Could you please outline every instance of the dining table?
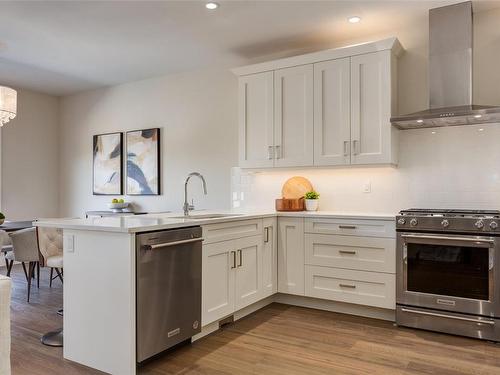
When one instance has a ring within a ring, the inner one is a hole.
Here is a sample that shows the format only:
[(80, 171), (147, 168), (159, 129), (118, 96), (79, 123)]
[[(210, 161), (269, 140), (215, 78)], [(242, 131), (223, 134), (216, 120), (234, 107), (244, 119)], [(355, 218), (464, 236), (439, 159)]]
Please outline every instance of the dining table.
[(16, 231), (33, 227), (33, 221), (5, 221), (4, 223), (0, 225), (0, 230), (3, 230), (7, 232), (12, 232)]

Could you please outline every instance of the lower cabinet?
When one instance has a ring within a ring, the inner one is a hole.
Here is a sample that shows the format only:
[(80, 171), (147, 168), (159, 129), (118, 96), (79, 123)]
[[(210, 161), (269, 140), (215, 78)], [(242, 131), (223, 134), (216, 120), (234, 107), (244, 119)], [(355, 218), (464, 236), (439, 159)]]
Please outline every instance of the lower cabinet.
[(304, 219), (292, 217), (280, 217), (278, 223), (278, 292), (297, 295), (304, 295), (305, 291), (304, 286)]
[(202, 266), (202, 326), (230, 314), (234, 311), (235, 291), (234, 254), (236, 245), (234, 240), (209, 244), (203, 246)]
[[(395, 234), (392, 221), (383, 222), (365, 219), (358, 221), (350, 220), (348, 224), (330, 219), (322, 219), (321, 226), (319, 219), (306, 219), (298, 217), (273, 217), (237, 223), (217, 224), (204, 227), (204, 234), (209, 240), (203, 246), (202, 275), (202, 326), (226, 317), (277, 292), (390, 309), (395, 309)], [(379, 228), (380, 237), (373, 237), (372, 226)]]
[(277, 258), (277, 217), (267, 218), (263, 219), (263, 225), (264, 231), (263, 238), (262, 263), (263, 297), (267, 297), (276, 293), (277, 291), (277, 277), (278, 273)]
[(203, 246), (202, 275), (202, 326), (206, 325), (225, 317), (276, 292), (277, 267), (275, 242), (276, 236), (276, 218), (264, 219), (264, 229), (262, 234), (207, 244)]
[(306, 296), (356, 304), (372, 306), (382, 308), (395, 309), (395, 275), (392, 274), (326, 267), (306, 265), (305, 269)]
[(261, 236), (242, 238), (235, 241), (236, 247), (236, 265), (233, 269), (235, 277), (235, 299), (234, 310), (236, 311), (258, 301), (261, 297), (262, 293), (262, 251), (263, 245)]

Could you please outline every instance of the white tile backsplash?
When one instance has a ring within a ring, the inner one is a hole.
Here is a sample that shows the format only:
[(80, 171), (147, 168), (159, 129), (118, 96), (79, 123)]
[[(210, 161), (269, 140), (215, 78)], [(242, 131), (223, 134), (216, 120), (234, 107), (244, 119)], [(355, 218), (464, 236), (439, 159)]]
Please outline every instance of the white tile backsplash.
[[(381, 213), (392, 213), (404, 208), (414, 207), (500, 209), (500, 124), (486, 124), (482, 125), (401, 131), (400, 136), (400, 161), (398, 167), (385, 166), (381, 167), (355, 167), (283, 169), (271, 169), (258, 172), (242, 170), (238, 168), (232, 168), (232, 191), (239, 193), (239, 199), (233, 201), (238, 203), (240, 208), (251, 209), (274, 209), (274, 199), (281, 197), (281, 187), (288, 178), (297, 175), (307, 177), (321, 195), (320, 202), (322, 210)], [(371, 184), (371, 193), (364, 193), (364, 187), (368, 180)]]

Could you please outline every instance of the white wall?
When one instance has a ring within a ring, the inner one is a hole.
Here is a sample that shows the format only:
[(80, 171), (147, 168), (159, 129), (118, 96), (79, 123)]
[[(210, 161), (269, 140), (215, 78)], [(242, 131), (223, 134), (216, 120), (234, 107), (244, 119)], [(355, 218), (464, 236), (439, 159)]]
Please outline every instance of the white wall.
[(9, 220), (35, 219), (41, 217), (53, 217), (58, 215), (58, 204), (59, 182), (58, 175), (59, 163), (58, 146), (59, 142), (58, 125), (58, 98), (47, 95), (25, 90), (18, 90), (18, 112), (15, 119), (3, 126), (1, 133), (1, 210)]
[[(308, 178), (316, 190), (321, 194), (320, 209), (349, 212), (364, 212), (395, 213), (402, 209), (411, 207), (491, 209), (500, 209), (500, 148), (498, 144), (500, 137), (500, 124), (490, 125), (413, 130), (400, 132), (400, 162), (398, 168), (384, 167), (321, 168), (301, 170), (271, 170), (255, 173), (233, 169), (233, 205), (248, 209), (264, 208), (271, 210), (274, 206), (274, 199), (281, 196), (281, 187), (288, 178), (298, 175)], [(364, 193), (363, 188), (368, 182), (371, 186), (371, 193)]]
[[(359, 167), (297, 170), (270, 170), (259, 173), (241, 173), (238, 168), (233, 170), (232, 187), (233, 204), (245, 208), (274, 208), (274, 199), (281, 196), (281, 187), (288, 178), (297, 175), (308, 177), (321, 195), (321, 209), (346, 211), (394, 213), (401, 209), (412, 207), (487, 208), (500, 209), (500, 124), (475, 126), (404, 131), (400, 133), (400, 162), (398, 168), (380, 167), (363, 168)], [(406, 52), (398, 61), (398, 85), (399, 113), (403, 114), (425, 109), (428, 104), (428, 82), (427, 73), (428, 51), (428, 18), (414, 19), (412, 25), (403, 25), (397, 30), (392, 30), (337, 44), (344, 45), (395, 36), (399, 38)], [(498, 24), (500, 9), (474, 13), (474, 100), (476, 104), (500, 104), (500, 72), (498, 68), (500, 31)], [(362, 193), (366, 182), (371, 182), (372, 193)]]
[(208, 195), (203, 197), (200, 180), (192, 179), (189, 189), (197, 208), (228, 208), (230, 204), (230, 168), (237, 164), (237, 127), (235, 123), (237, 116), (237, 80), (228, 70), (209, 70), (156, 78), (93, 91), (63, 98), (61, 102), (61, 171), (60, 178), (61, 190), (60, 203), (62, 216), (82, 215), (87, 210), (107, 209), (106, 205), (113, 197), (92, 195), (92, 138), (94, 134), (154, 127), (161, 127), (162, 159), (162, 196), (138, 197), (133, 196), (125, 198), (134, 203), (136, 209), (157, 212), (168, 210), (181, 211), (183, 200), (184, 180), (189, 172), (198, 171), (205, 176), (208, 187)]
[[(240, 177), (235, 169), (230, 190), (230, 168), (237, 165), (237, 81), (228, 71), (220, 69), (196, 72), (141, 81), (64, 98), (61, 103), (61, 215), (81, 215), (87, 209), (103, 209), (109, 198), (91, 196), (92, 159), (91, 146), (92, 134), (158, 126), (163, 128), (163, 195), (159, 197), (130, 197), (138, 206), (148, 211), (181, 210), (183, 180), (188, 172), (198, 170), (207, 176), (209, 195), (205, 199), (197, 181), (193, 181), (192, 190), (199, 208), (224, 208), (230, 206), (230, 191), (237, 193), (237, 201), (244, 207), (272, 207), (286, 178), (295, 175), (308, 176), (322, 195), (322, 209), (391, 212), (410, 206), (432, 206), (500, 208), (498, 179), (500, 155), (496, 140), (500, 134), (499, 125), (485, 125), (482, 133), (475, 127), (440, 129), (433, 135), (430, 130), (403, 132), (401, 138), (400, 168), (382, 167), (266, 171), (257, 175)], [(410, 24), (402, 24), (379, 33), (333, 43), (332, 47), (395, 36), (399, 38), (406, 51), (399, 61), (398, 82), (399, 114), (425, 109), (428, 105), (427, 72), (428, 48), (428, 18), (423, 16)], [(498, 47), (500, 9), (475, 14), (474, 49), (474, 96), (482, 104), (500, 104), (500, 69), (496, 69), (500, 54)], [(360, 192), (365, 181), (371, 181), (372, 193), (367, 194)], [(245, 199), (241, 201), (242, 190)]]

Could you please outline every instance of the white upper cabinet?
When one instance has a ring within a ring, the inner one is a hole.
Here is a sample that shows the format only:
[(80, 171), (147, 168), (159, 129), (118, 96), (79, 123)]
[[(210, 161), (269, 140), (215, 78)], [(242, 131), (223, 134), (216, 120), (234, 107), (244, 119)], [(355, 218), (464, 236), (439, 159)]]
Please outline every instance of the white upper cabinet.
[(274, 108), (274, 98), (273, 89), (274, 85), (273, 72), (264, 72), (241, 77), (239, 82), (239, 158), (241, 167), (273, 167), (274, 141), (273, 126)]
[(314, 165), (339, 165), (350, 164), (351, 157), (350, 154), (351, 136), (350, 121), (350, 58), (334, 60), (314, 64)]
[(274, 127), (275, 141), (275, 166), (280, 167), (303, 166), (309, 166), (313, 164), (313, 66), (311, 64), (284, 69), (274, 71), (275, 95)]
[[(390, 122), (391, 112), (391, 100), (393, 81), (391, 74), (391, 50), (351, 57), (351, 137), (352, 145), (351, 164), (373, 164), (394, 163), (392, 146), (393, 142), (393, 135), (397, 132), (392, 127)], [(394, 139), (394, 143), (398, 140)]]
[(359, 164), (397, 164), (398, 130), (391, 126), (390, 117), (396, 110), (397, 96), (396, 89), (397, 57), (403, 50), (396, 37), (379, 41), (324, 51), (233, 69), (234, 73), (240, 77), (240, 167), (249, 168), (327, 166)]

